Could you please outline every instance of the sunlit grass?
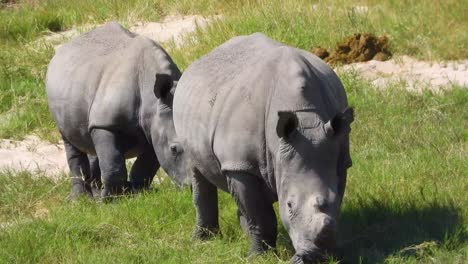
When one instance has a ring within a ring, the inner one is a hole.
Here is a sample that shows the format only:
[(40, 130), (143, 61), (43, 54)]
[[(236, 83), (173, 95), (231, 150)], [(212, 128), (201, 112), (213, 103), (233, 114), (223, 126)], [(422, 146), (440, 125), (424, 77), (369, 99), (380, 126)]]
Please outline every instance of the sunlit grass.
[[(468, 256), (468, 197), (465, 192), (468, 188), (467, 146), (466, 139), (467, 113), (460, 110), (467, 109), (468, 91), (456, 88), (442, 95), (410, 93), (398, 86), (382, 91), (372, 88), (370, 84), (351, 74), (341, 76), (347, 90), (350, 102), (356, 108), (356, 119), (352, 126), (351, 148), (354, 165), (349, 172), (348, 183), (341, 216), (339, 238), (340, 254), (347, 263), (463, 263)], [(0, 177), (0, 222), (14, 223), (2, 228), (0, 235), (0, 262), (19, 262), (48, 263), (67, 262), (126, 263), (131, 262), (184, 263), (288, 263), (293, 252), (287, 234), (279, 223), (278, 251), (250, 260), (246, 259), (249, 243), (237, 222), (235, 204), (228, 194), (220, 192), (220, 220), (222, 235), (206, 242), (195, 242), (190, 239), (195, 216), (189, 189), (179, 190), (164, 177), (161, 185), (153, 185), (153, 190), (144, 194), (104, 204), (86, 200), (68, 204), (64, 200), (69, 190), (69, 180), (54, 181), (26, 173), (2, 173)]]
[[(156, 21), (167, 14), (223, 14), (222, 18), (203, 31), (196, 32), (180, 48), (168, 43), (163, 43), (181, 69), (233, 36), (260, 31), (279, 41), (307, 50), (317, 46), (331, 48), (344, 37), (360, 31), (389, 35), (393, 53), (411, 55), (423, 59), (465, 59), (468, 55), (468, 7), (464, 1), (378, 1), (215, 1), (211, 0), (183, 1), (168, 0), (164, 1), (135, 0), (129, 1), (80, 1), (49, 0), (45, 1), (22, 1), (14, 8), (0, 10), (0, 138), (19, 138), (32, 133), (56, 142), (58, 135), (47, 108), (44, 79), (47, 64), (54, 53), (53, 46), (36, 46), (33, 42), (45, 32), (68, 29), (76, 25), (96, 24), (115, 19), (128, 24), (138, 21)], [(340, 75), (346, 88), (350, 103), (356, 109), (356, 117), (352, 127), (351, 148), (354, 166), (349, 171), (348, 183), (342, 211), (339, 236), (340, 254), (347, 263), (464, 263), (468, 258), (468, 165), (467, 159), (468, 91), (459, 87), (436, 95), (429, 92), (418, 94), (405, 91), (404, 84), (396, 84), (385, 90), (378, 90), (352, 73)], [(277, 251), (247, 261), (248, 240), (237, 223), (235, 204), (228, 194), (220, 194), (220, 219), (222, 235), (208, 242), (195, 242), (190, 239), (195, 214), (189, 189), (179, 190), (166, 179), (147, 193), (106, 204), (85, 200), (74, 203), (64, 202), (70, 187), (67, 179), (51, 180), (40, 173), (16, 172), (0, 172), (0, 263), (237, 263), (288, 263), (293, 252), (288, 237), (281, 224)]]

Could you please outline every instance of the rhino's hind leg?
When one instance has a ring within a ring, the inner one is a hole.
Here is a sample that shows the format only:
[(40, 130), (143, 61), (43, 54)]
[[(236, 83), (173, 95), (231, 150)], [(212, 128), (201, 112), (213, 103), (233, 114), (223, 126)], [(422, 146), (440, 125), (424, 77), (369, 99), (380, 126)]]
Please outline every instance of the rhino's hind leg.
[(93, 155), (88, 154), (87, 156), (89, 161), (90, 171), (90, 177), (86, 178), (85, 182), (90, 186), (92, 194), (94, 198), (100, 198), (101, 194), (102, 183), (101, 182), (101, 174), (100, 170), (98, 157)]
[(272, 204), (266, 200), (263, 194), (263, 189), (260, 181), (256, 176), (241, 172), (231, 172), (233, 171), (224, 173), (228, 181), (228, 187), (231, 194), (237, 203), (240, 214), (240, 221), (244, 222), (245, 227), (251, 240), (249, 255), (259, 254), (267, 250), (276, 246), (277, 228), (276, 216)]
[(208, 181), (196, 168), (193, 172), (192, 183), (192, 190), (193, 200), (196, 210), (196, 225), (192, 237), (196, 239), (204, 240), (218, 233), (219, 231), (217, 187)]
[(99, 162), (102, 182), (104, 187), (101, 193), (101, 198), (105, 199), (115, 195), (120, 195), (128, 191), (127, 172), (125, 164), (125, 160), (123, 152), (118, 143), (118, 136), (113, 132), (103, 129), (93, 129), (91, 132), (93, 142)]
[(72, 145), (67, 139), (63, 138), (67, 160), (69, 166), (71, 179), (72, 188), (70, 193), (67, 199), (72, 200), (76, 199), (82, 195), (87, 195), (93, 197), (90, 186), (84, 181), (89, 178), (90, 172), (90, 167), (88, 159), (86, 154), (82, 152)]
[(138, 156), (136, 160), (132, 166), (129, 177), (130, 179), (130, 183), (132, 187), (133, 191), (139, 191), (143, 189), (147, 189), (149, 188), (156, 173), (160, 166), (156, 156), (153, 149), (149, 148)]

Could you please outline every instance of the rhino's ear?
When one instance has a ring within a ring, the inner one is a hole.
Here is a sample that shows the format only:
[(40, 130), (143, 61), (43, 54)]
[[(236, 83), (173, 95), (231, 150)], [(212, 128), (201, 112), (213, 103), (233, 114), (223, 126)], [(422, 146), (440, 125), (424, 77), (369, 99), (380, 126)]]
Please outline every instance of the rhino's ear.
[(324, 129), (327, 136), (340, 135), (348, 134), (351, 130), (350, 125), (354, 120), (354, 109), (350, 107), (347, 107), (343, 112), (338, 114), (324, 125)]
[(276, 130), (278, 137), (282, 138), (286, 138), (297, 128), (298, 124), (297, 116), (292, 112), (284, 111), (279, 111), (278, 114), (278, 124), (277, 122)]
[(155, 95), (158, 99), (165, 98), (171, 90), (173, 86), (173, 80), (171, 76), (167, 74), (156, 73), (156, 80), (154, 86), (154, 93)]

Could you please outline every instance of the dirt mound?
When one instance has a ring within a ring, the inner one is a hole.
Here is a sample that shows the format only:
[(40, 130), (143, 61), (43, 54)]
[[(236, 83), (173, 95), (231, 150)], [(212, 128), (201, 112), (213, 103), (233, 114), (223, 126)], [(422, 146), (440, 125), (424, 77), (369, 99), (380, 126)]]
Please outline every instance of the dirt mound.
[(365, 33), (358, 33), (347, 38), (338, 44), (334, 51), (330, 53), (325, 49), (320, 47), (312, 49), (312, 54), (313, 53), (330, 64), (348, 64), (356, 62), (363, 62), (371, 60), (385, 61), (391, 58), (392, 54), (389, 47), (389, 39), (385, 36), (381, 36), (377, 37), (371, 34)]

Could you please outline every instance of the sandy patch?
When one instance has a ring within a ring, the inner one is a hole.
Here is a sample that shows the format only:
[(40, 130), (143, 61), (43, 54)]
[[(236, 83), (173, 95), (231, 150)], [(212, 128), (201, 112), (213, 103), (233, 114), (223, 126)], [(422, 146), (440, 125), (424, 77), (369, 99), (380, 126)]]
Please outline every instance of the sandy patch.
[[(159, 43), (167, 42), (173, 40), (177, 46), (181, 46), (184, 36), (197, 30), (197, 28), (205, 28), (208, 24), (216, 19), (220, 19), (222, 16), (205, 17), (197, 15), (192, 15), (188, 16), (167, 16), (160, 22), (138, 22), (128, 28), (132, 32), (145, 36)], [(48, 32), (47, 35), (34, 42), (35, 45), (51, 44), (56, 48), (67, 41), (83, 33), (91, 30), (100, 25), (82, 25), (82, 26), (70, 29), (70, 30), (59, 32)]]
[(201, 29), (206, 27), (213, 20), (221, 18), (221, 16), (209, 17), (204, 17), (197, 15), (193, 15), (191, 16), (170, 16), (166, 17), (163, 21), (159, 23), (155, 22), (140, 22), (129, 28), (129, 30), (136, 33), (147, 37), (156, 41), (156, 42), (161, 43), (173, 40), (177, 46), (182, 45), (183, 37), (189, 33), (194, 32), (199, 28)]
[(18, 171), (24, 170), (36, 172), (43, 172), (50, 176), (58, 176), (64, 172), (68, 172), (68, 167), (64, 150), (63, 144), (53, 144), (41, 140), (35, 136), (28, 136), (22, 141), (6, 140), (4, 139), (0, 140), (0, 170), (4, 170), (6, 169)]
[(346, 65), (337, 68), (337, 72), (344, 71), (355, 71), (365, 78), (373, 83), (377, 88), (384, 88), (391, 84), (398, 82), (404, 82), (407, 86), (407, 90), (414, 91), (420, 91), (424, 89), (429, 89), (437, 92), (443, 89), (447, 89), (455, 85), (468, 88), (468, 59), (457, 61), (435, 62), (420, 61), (408, 56), (402, 56), (386, 61), (371, 61)]

